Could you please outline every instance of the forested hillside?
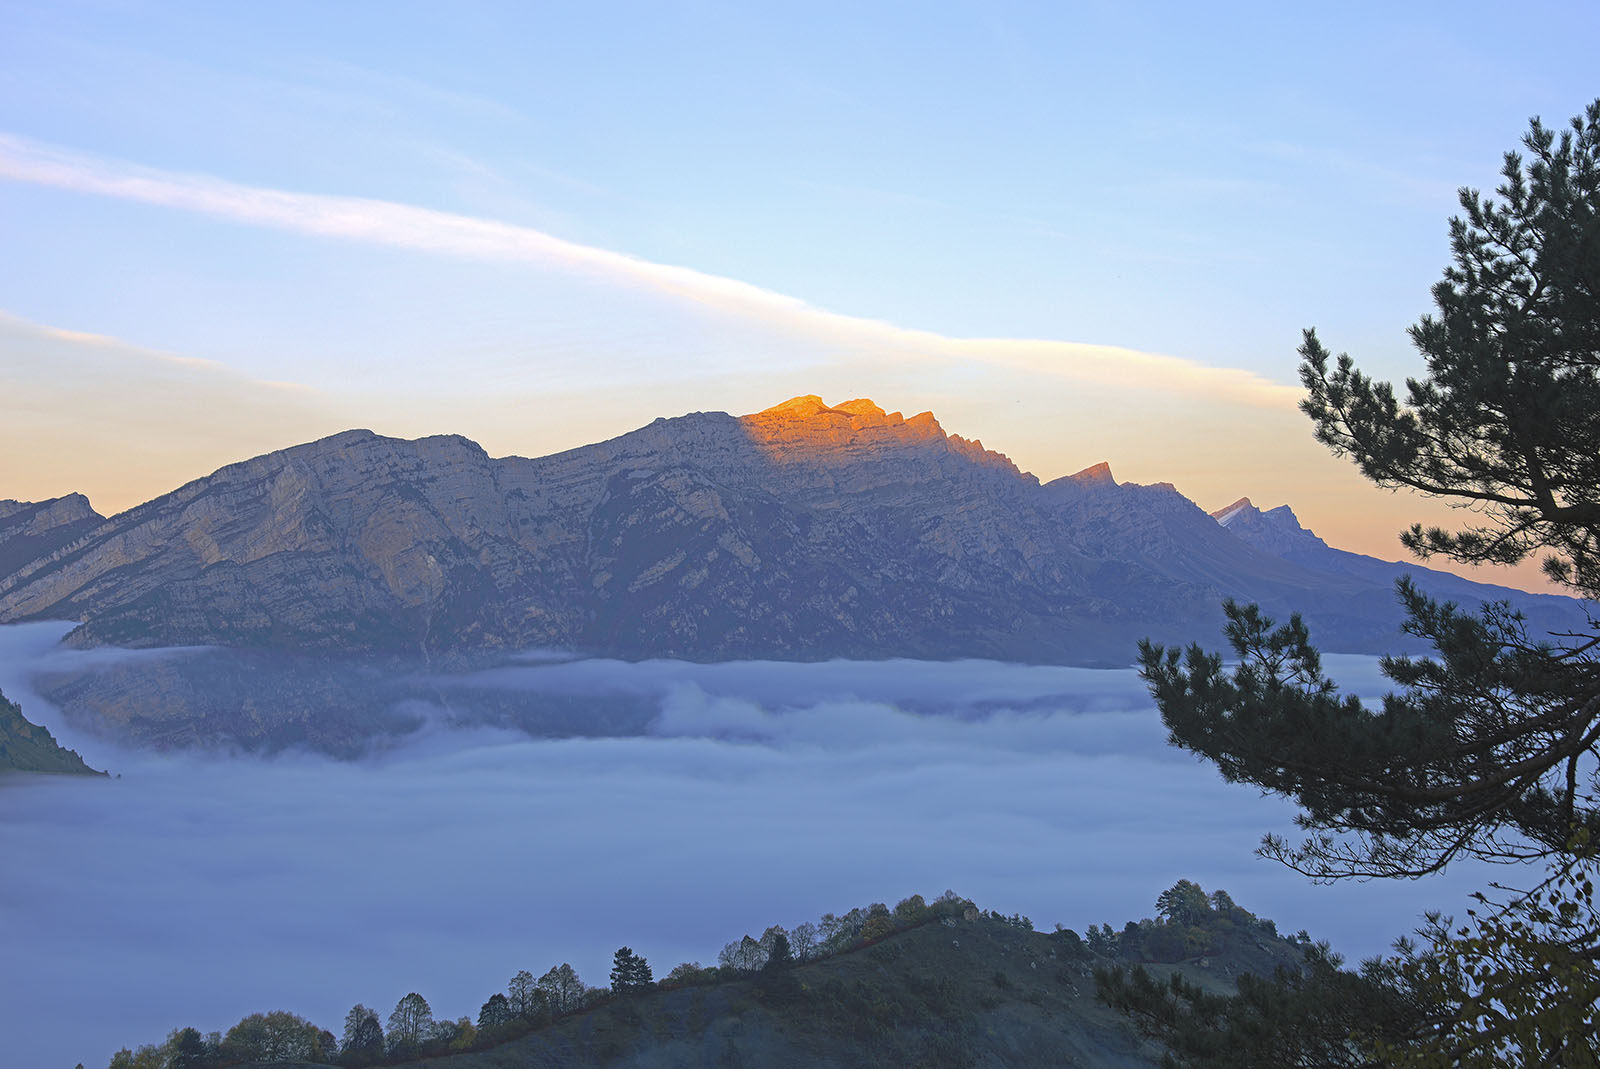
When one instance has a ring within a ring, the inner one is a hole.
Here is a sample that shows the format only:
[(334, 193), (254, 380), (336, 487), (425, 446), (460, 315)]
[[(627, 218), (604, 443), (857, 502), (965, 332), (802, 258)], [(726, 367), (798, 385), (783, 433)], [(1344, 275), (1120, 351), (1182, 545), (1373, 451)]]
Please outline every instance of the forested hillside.
[(648, 962), (625, 945), (617, 950), (608, 987), (591, 987), (565, 962), (542, 973), (520, 970), (472, 1016), (441, 1018), (420, 992), (407, 993), (387, 1016), (358, 1002), (346, 1015), (341, 1036), (287, 1011), (251, 1014), (223, 1034), (178, 1028), (164, 1042), (117, 1053), (109, 1069), (169, 1069), (262, 1064), (421, 1065), (467, 1069), (538, 1066), (863, 1065), (1039, 1065), (1154, 1066), (1163, 1054), (1126, 1016), (1097, 997), (1096, 973), (1136, 963), (1220, 995), (1231, 992), (1238, 978), (1298, 969), (1319, 953), (1304, 933), (1288, 940), (1219, 891), (1209, 895), (1187, 880), (1160, 897), (1157, 918), (1090, 927), (1085, 937), (1066, 927), (1040, 933), (1028, 918), (989, 913), (949, 891), (931, 904), (916, 894), (892, 907), (878, 903), (786, 929), (776, 926), (729, 942), (714, 965), (679, 963), (657, 981)]
[(47, 729), (26, 719), (20, 707), (0, 693), (0, 773), (11, 771), (58, 773), (97, 774), (95, 770), (86, 765), (76, 751), (62, 748)]

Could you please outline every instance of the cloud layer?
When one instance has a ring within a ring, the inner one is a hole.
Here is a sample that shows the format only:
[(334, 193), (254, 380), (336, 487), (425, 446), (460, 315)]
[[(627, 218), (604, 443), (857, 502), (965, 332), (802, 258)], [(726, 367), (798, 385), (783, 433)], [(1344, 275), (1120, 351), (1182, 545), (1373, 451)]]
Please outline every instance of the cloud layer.
[(1047, 340), (954, 338), (867, 318), (836, 313), (743, 281), (572, 242), (534, 228), (377, 199), (284, 191), (245, 185), (207, 176), (176, 173), (88, 155), (0, 132), (0, 178), (201, 214), (235, 223), (473, 260), (532, 263), (557, 270), (581, 272), (613, 283), (643, 287), (835, 343), (860, 346), (882, 354), (985, 363), (1101, 384), (1208, 397), (1258, 407), (1293, 408), (1300, 391), (1245, 371), (1204, 366), (1187, 360), (1115, 347)]
[[(8, 914), (30, 920), (0, 928), (0, 956), (30, 983), (0, 1003), (0, 1021), (24, 1064), (102, 1064), (117, 1046), (158, 1040), (178, 1024), (224, 1030), (246, 1013), (284, 1007), (334, 1028), (354, 1001), (387, 1008), (415, 988), (443, 1015), (471, 1014), (515, 972), (570, 961), (590, 983), (603, 983), (614, 948), (627, 943), (648, 957), (659, 975), (681, 960), (710, 961), (728, 939), (863, 904), (953, 888), (988, 907), (1078, 928), (1150, 914), (1155, 894), (1183, 876), (1223, 889), (1289, 931), (1304, 926), (1353, 956), (1380, 951), (1431, 906), (1459, 908), (1471, 872), (1416, 884), (1315, 887), (1251, 855), (1262, 831), (1289, 831), (1289, 807), (1222, 783), (1212, 770), (1171, 749), (1132, 672), (1010, 666), (988, 662), (685, 665), (681, 663), (539, 662), (476, 683), (541, 691), (650, 694), (660, 706), (650, 737), (540, 741), (494, 731), (432, 732), (378, 762), (345, 765), (307, 757), (258, 762), (115, 752), (74, 730), (27, 688), (30, 666), (50, 656), (57, 624), (0, 629), (0, 687), (92, 761), (123, 773), (111, 782), (15, 780), (0, 784), (0, 854), (13, 859), (0, 883)], [(1339, 659), (1333, 669), (1363, 685), (1376, 678), (1370, 659)]]

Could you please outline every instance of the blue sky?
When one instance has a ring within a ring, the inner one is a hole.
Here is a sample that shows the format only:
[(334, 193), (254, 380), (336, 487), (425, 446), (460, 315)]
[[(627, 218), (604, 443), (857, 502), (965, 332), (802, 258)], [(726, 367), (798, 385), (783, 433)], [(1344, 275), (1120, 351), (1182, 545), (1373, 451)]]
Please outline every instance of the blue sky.
[[(1533, 114), (1560, 123), (1592, 99), (1600, 11), (1591, 4), (1489, 5), (948, 5), (38, 4), (11, 0), (0, 14), (0, 296), (0, 350), (8, 412), (64, 458), (37, 475), (0, 467), (0, 496), (38, 496), (97, 484), (103, 507), (121, 507), (242, 455), (357, 423), (390, 433), (465, 432), (498, 453), (560, 449), (693, 408), (749, 411), (807, 391), (837, 402), (863, 393), (908, 414), (925, 408), (1047, 478), (1108, 458), (1121, 478), (1172, 481), (1210, 509), (1242, 494), (1292, 504), (1321, 531), (1395, 552), (1391, 532), (1419, 509), (1365, 489), (1311, 443), (1286, 391), (1268, 403), (1190, 369), (1226, 369), (1291, 387), (1300, 328), (1310, 325), (1382, 376), (1417, 370), (1403, 331), (1428, 306), (1459, 184), (1487, 186)], [(173, 357), (195, 362), (191, 409), (240, 410), (234, 434), (186, 432), (181, 411), (159, 421), (166, 457), (107, 481), (104, 449), (66, 459), (88, 420), (129, 440), (157, 434), (115, 403), (140, 391), (147, 363)], [(397, 240), (422, 209), (706, 276), (688, 286), (568, 255), (523, 257)], [(388, 214), (382, 241), (304, 225), (305, 203), (264, 225), (238, 207), (274, 194), (355, 198)], [(1071, 350), (1041, 349), (1019, 362), (972, 338), (1101, 345), (1175, 360), (1083, 376)], [(94, 334), (103, 399), (52, 387), (45, 345), (85, 343)], [(245, 414), (257, 382), (293, 384), (300, 400), (269, 419)], [(907, 337), (789, 313), (782, 301), (921, 333)], [(189, 190), (157, 204), (126, 194), (126, 180), (139, 177)], [(717, 280), (732, 280), (780, 301), (725, 301)], [(231, 208), (196, 207), (196, 184), (228, 190)], [(41, 161), (66, 164), (77, 178), (40, 177)]]

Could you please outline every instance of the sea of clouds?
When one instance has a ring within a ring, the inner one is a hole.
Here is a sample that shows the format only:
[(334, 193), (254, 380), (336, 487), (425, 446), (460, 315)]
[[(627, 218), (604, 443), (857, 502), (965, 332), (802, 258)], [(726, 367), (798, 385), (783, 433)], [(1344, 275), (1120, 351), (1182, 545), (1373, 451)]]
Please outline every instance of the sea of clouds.
[[(1353, 959), (1384, 951), (1431, 907), (1459, 912), (1486, 875), (1465, 865), (1429, 880), (1319, 886), (1252, 854), (1264, 831), (1293, 834), (1291, 805), (1222, 780), (1212, 767), (1171, 746), (1136, 672), (982, 662), (632, 663), (541, 655), (451, 685), (532, 692), (645, 696), (659, 711), (644, 737), (548, 739), (433, 720), (406, 745), (358, 763), (302, 754), (252, 758), (123, 751), (72, 727), (30, 687), (36, 671), (88, 656), (56, 647), (62, 624), (0, 627), (0, 690), (114, 779), (16, 776), (0, 779), (0, 951), (9, 990), (0, 1002), (0, 1031), (17, 1066), (103, 1066), (116, 1048), (161, 1040), (176, 1025), (223, 1031), (249, 1012), (287, 1008), (335, 1032), (356, 1001), (388, 1011), (408, 991), (422, 992), (440, 1018), (470, 1015), (515, 972), (571, 962), (590, 985), (605, 985), (613, 951), (624, 943), (647, 957), (659, 977), (680, 961), (712, 962), (726, 941), (865, 904), (954, 889), (983, 907), (1077, 928), (1152, 915), (1155, 896), (1181, 877), (1223, 890), (1288, 933), (1304, 927)], [(1382, 693), (1375, 658), (1328, 657), (1329, 672), (1365, 697)]]

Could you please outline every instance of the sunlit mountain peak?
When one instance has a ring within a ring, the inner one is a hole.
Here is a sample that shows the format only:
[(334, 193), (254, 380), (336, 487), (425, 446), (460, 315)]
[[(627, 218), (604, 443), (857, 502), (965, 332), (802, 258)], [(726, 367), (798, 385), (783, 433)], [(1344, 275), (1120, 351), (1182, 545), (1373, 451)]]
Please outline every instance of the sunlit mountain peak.
[[(813, 421), (822, 424), (852, 425), (860, 422), (867, 425), (882, 423), (897, 424), (906, 422), (900, 412), (889, 413), (869, 398), (856, 398), (831, 407), (816, 395), (802, 395), (790, 399), (757, 413), (743, 417), (747, 423), (768, 424)], [(922, 413), (911, 421), (923, 421), (938, 425), (930, 413)]]
[(757, 413), (744, 416), (740, 420), (753, 439), (775, 455), (815, 455), (818, 451), (847, 452), (889, 446), (936, 446), (979, 463), (1021, 474), (1006, 456), (983, 448), (982, 441), (947, 433), (930, 410), (905, 418), (900, 411), (887, 411), (869, 398), (856, 398), (831, 407), (816, 395), (801, 395)]

